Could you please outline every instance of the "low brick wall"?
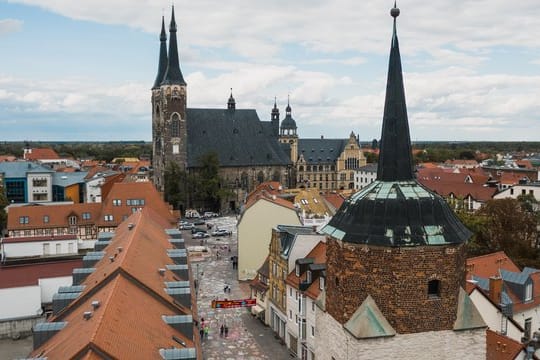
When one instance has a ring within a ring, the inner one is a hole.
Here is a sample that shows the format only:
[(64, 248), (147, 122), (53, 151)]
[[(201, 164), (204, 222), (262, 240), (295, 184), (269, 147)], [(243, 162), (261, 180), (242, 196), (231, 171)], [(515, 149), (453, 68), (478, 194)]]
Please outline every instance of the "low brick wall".
[(0, 322), (0, 339), (10, 338), (11, 339), (17, 339), (26, 337), (31, 335), (33, 326), (37, 323), (45, 322), (45, 316), (40, 316), (38, 317), (25, 318), (13, 319), (5, 320)]

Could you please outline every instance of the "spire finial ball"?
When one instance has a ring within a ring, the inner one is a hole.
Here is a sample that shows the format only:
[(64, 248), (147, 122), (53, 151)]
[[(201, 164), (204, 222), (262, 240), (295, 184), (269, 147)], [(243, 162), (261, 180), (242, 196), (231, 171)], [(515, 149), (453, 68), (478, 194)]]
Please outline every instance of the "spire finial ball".
[(399, 8), (395, 7), (391, 9), (390, 14), (393, 18), (395, 18), (399, 16), (400, 12)]

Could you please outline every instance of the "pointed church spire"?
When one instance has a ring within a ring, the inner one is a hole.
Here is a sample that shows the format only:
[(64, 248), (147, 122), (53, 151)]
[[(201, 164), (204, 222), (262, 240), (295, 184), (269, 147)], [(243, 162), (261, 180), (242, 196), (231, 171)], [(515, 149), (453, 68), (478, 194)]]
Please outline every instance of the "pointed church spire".
[(227, 105), (229, 110), (235, 110), (235, 100), (233, 96), (232, 89), (231, 87), (230, 91), (231, 90), (230, 96), (228, 100), (228, 104)]
[(169, 55), (168, 60), (167, 69), (164, 76), (162, 84), (171, 85), (169, 84), (186, 85), (182, 73), (180, 69), (178, 52), (177, 39), (176, 35), (177, 29), (174, 12), (174, 7), (173, 5), (169, 32), (170, 32), (169, 49), (168, 53)]
[(288, 101), (286, 109), (286, 116), (291, 116), (290, 98), (290, 95), (288, 95)]
[(381, 143), (377, 176), (377, 180), (386, 181), (392, 181), (413, 180), (414, 178), (412, 154), (404, 89), (402, 70), (396, 26), (396, 19), (400, 12), (395, 3), (390, 13), (394, 20), (393, 31), (389, 63), (384, 112), (381, 139)]
[(162, 16), (162, 25), (160, 37), (160, 50), (159, 59), (158, 72), (154, 84), (152, 88), (154, 89), (158, 88), (163, 80), (167, 67), (168, 60), (167, 55), (167, 36), (165, 30), (164, 16)]

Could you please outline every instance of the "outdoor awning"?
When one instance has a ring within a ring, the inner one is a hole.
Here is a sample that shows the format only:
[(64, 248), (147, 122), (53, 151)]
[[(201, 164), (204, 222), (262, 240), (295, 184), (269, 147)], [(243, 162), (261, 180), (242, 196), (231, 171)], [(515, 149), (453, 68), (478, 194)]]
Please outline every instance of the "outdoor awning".
[(266, 309), (262, 308), (260, 305), (256, 305), (251, 307), (251, 311), (253, 315), (258, 315)]

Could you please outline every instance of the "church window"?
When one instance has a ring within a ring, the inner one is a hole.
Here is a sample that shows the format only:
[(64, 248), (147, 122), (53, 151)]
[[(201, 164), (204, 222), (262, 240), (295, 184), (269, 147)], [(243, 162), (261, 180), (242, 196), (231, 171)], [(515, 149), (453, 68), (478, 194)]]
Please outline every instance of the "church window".
[(173, 144), (172, 147), (172, 153), (175, 154), (179, 154), (180, 150), (179, 152), (179, 145), (177, 144)]
[(248, 174), (245, 172), (244, 171), (241, 175), (241, 185), (242, 189), (246, 190), (248, 187)]
[(257, 176), (257, 181), (260, 183), (264, 182), (264, 173), (261, 171), (260, 170)]
[(299, 171), (302, 172), (304, 171), (304, 167), (303, 166), (299, 166)]
[(171, 136), (174, 137), (178, 137), (180, 136), (179, 132), (180, 133), (179, 115), (175, 113), (175, 114), (172, 115), (171, 124)]
[(274, 181), (280, 182), (281, 181), (281, 177), (280, 172), (276, 170), (273, 174), (272, 179)]
[(430, 280), (428, 283), (428, 297), (431, 298), (440, 298), (440, 280), (434, 279), (435, 280)]
[(155, 110), (157, 116), (158, 113), (159, 114), (160, 109), (158, 104), (157, 106), (156, 104), (156, 109), (155, 107), (156, 111)]

